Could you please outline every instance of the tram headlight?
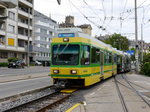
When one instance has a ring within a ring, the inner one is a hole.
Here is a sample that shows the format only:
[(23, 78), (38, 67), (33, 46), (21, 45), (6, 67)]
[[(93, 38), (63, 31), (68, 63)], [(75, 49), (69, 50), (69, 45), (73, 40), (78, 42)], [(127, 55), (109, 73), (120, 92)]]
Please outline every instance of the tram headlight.
[(64, 38), (63, 41), (65, 42), (69, 42), (69, 38)]
[(58, 74), (59, 72), (59, 70), (53, 70), (53, 73)]
[(71, 74), (77, 74), (77, 71), (75, 70), (71, 70)]

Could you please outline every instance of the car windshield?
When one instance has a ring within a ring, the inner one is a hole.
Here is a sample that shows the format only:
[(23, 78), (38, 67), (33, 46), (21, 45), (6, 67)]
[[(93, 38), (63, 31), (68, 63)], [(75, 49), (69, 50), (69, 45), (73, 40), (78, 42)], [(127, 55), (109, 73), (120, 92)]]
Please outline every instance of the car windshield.
[(53, 47), (52, 58), (53, 56), (52, 60), (52, 64), (55, 65), (77, 65), (79, 62), (79, 45), (72, 45), (66, 44), (68, 45), (54, 45)]

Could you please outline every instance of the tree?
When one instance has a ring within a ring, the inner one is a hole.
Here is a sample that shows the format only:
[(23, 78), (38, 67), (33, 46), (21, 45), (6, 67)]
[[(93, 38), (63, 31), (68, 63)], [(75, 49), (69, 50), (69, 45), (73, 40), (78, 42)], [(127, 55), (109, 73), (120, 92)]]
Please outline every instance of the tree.
[(114, 34), (109, 38), (103, 41), (107, 44), (109, 44), (113, 46), (113, 47), (118, 49), (119, 50), (123, 50), (124, 51), (129, 50), (129, 43), (128, 39), (120, 34), (115, 34), (117, 33)]

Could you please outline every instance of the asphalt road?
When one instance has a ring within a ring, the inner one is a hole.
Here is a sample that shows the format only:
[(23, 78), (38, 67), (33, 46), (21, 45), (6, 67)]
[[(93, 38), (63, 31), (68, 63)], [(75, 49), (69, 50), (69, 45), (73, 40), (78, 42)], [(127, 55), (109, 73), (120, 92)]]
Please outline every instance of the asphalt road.
[(15, 69), (17, 68), (0, 68), (0, 76), (8, 76), (21, 75), (32, 74), (41, 73), (45, 73), (45, 72), (49, 73), (50, 71), (50, 67), (36, 66), (35, 67), (31, 67), (27, 68), (28, 67), (22, 68), (18, 69), (20, 68)]
[(45, 87), (52, 85), (52, 79), (49, 77), (42, 77), (44, 78), (39, 78), (24, 80), (10, 82), (4, 83), (0, 83), (0, 99), (6, 97), (14, 95), (21, 93), (22, 93), (33, 90)]

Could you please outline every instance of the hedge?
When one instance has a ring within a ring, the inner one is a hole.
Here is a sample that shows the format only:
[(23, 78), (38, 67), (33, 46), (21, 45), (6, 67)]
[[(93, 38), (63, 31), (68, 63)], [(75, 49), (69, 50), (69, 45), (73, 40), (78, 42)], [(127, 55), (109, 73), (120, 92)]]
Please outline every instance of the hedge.
[(141, 73), (145, 75), (150, 76), (150, 62), (146, 62), (142, 65), (141, 69)]
[(0, 67), (7, 67), (8, 65), (8, 63), (0, 63)]
[(19, 60), (19, 58), (11, 57), (13, 58), (9, 58), (8, 61), (9, 62), (16, 61), (14, 60)]

